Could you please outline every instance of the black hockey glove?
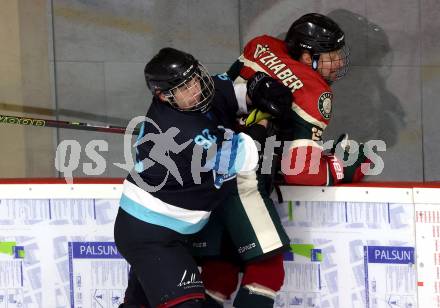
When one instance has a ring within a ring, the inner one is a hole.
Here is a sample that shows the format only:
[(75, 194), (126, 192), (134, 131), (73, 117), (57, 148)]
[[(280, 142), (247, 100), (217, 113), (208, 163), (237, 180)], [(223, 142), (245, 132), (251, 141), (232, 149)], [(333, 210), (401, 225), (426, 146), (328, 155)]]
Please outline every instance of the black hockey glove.
[(347, 154), (344, 155), (344, 178), (342, 182), (345, 183), (359, 182), (363, 179), (365, 175), (362, 171), (362, 164), (370, 164), (371, 160), (366, 157), (364, 150), (364, 144), (361, 143), (357, 151), (350, 155), (354, 156), (354, 161), (349, 161), (349, 155)]
[(291, 108), (292, 95), (290, 90), (279, 81), (262, 72), (257, 72), (247, 81), (247, 93), (252, 103), (252, 107), (269, 114), (276, 118), (280, 118), (286, 114)]
[(347, 183), (358, 182), (362, 180), (364, 176), (364, 174), (361, 169), (362, 164), (367, 163), (368, 165), (372, 161), (366, 157), (364, 150), (364, 144), (360, 143), (358, 147), (356, 142), (357, 150), (350, 150), (350, 144), (347, 134), (342, 134), (337, 140), (334, 144), (331, 150), (330, 149), (331, 154), (339, 154), (343, 161), (344, 166), (343, 170), (344, 176), (342, 183)]

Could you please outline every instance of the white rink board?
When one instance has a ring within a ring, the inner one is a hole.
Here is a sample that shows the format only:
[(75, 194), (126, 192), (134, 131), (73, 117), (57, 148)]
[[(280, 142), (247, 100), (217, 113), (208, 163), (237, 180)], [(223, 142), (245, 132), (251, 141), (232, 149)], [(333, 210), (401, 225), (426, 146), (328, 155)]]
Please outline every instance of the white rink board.
[(426, 188), (418, 188), (414, 190), (415, 208), (416, 234), (416, 238), (417, 246), (416, 246), (418, 274), (419, 307), (427, 307), (436, 308), (440, 307), (440, 189)]
[(378, 308), (401, 307), (417, 307), (417, 284), (415, 258), (414, 204), (412, 202), (412, 189), (403, 188), (339, 187), (324, 188), (318, 187), (282, 187), (284, 202), (278, 207), (282, 221), (291, 239), (293, 253), (287, 254), (285, 260), (286, 276), (284, 285), (277, 297), (276, 307), (345, 307), (349, 308), (373, 307)]
[[(113, 224), (116, 216), (122, 184), (76, 184), (72, 185), (54, 184), (15, 185), (0, 185), (0, 308), (39, 307), (83, 307), (118, 307), (122, 301), (128, 274), (128, 265), (115, 250), (113, 239)], [(8, 246), (14, 250), (14, 246), (21, 248), (24, 252), (24, 259), (8, 254)], [(21, 279), (11, 279), (18, 276)]]
[[(437, 274), (440, 266), (440, 252), (435, 251), (440, 245), (440, 221), (415, 222), (415, 213), (436, 211), (440, 189), (349, 187), (282, 187), (284, 203), (277, 205), (282, 220), (291, 238), (292, 251), (285, 255), (286, 279), (283, 288), (276, 298), (276, 308), (323, 307), (388, 307), (440, 307), (436, 291), (440, 292), (440, 280)], [(23, 307), (117, 307), (120, 303), (127, 279), (128, 266), (115, 250), (113, 242), (113, 226), (122, 184), (17, 184), (9, 185), (1, 184), (0, 189), (0, 308)]]

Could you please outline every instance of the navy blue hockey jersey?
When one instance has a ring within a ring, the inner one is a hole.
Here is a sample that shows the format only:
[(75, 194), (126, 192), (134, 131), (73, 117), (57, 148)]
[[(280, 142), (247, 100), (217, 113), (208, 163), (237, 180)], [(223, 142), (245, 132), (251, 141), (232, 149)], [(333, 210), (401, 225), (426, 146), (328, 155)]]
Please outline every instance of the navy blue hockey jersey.
[(253, 139), (243, 133), (237, 134), (230, 130), (234, 124), (238, 108), (232, 82), (214, 77), (216, 91), (212, 103), (212, 108), (208, 113), (188, 112), (178, 111), (166, 103), (154, 99), (148, 111), (136, 144), (136, 167), (130, 173), (124, 182), (124, 188), (120, 203), (121, 208), (140, 220), (172, 229), (180, 233), (187, 234), (198, 232), (207, 222), (211, 211), (225, 200), (227, 196), (237, 190), (235, 176), (238, 171), (249, 171), (256, 166), (258, 159), (258, 152)]

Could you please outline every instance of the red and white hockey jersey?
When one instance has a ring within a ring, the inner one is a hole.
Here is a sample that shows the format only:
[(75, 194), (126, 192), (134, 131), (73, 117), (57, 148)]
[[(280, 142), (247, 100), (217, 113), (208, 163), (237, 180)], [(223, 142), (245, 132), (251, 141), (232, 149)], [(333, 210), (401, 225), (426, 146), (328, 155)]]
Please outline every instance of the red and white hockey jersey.
[(252, 39), (245, 47), (243, 53), (237, 61), (228, 72), (229, 77), (236, 83), (243, 83), (258, 71), (262, 71), (279, 80), (292, 91), (292, 113), (286, 127), (287, 134), (282, 139), (289, 140), (288, 147), (289, 151), (283, 151), (282, 170), (286, 182), (290, 184), (309, 185), (335, 185), (343, 176), (343, 168), (341, 162), (332, 156), (324, 155), (322, 147), (319, 143), (323, 132), (328, 124), (331, 116), (333, 94), (330, 87), (320, 74), (308, 66), (292, 59), (289, 55), (285, 42), (270, 36), (264, 35)]

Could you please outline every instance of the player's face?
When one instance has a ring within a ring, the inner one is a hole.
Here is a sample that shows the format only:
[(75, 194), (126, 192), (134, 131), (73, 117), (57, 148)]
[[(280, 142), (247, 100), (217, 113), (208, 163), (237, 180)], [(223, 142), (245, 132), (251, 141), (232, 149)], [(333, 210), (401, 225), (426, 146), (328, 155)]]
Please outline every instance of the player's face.
[(345, 65), (344, 61), (345, 58), (341, 49), (336, 51), (328, 52), (320, 54), (318, 66), (318, 71), (325, 80), (335, 81), (337, 78), (337, 74), (339, 69)]
[(185, 109), (189, 109), (193, 107), (199, 103), (201, 94), (201, 87), (199, 79), (195, 77), (190, 80), (190, 81), (186, 82), (180, 87), (179, 87), (173, 91), (175, 102), (179, 107), (179, 108), (183, 110)]

